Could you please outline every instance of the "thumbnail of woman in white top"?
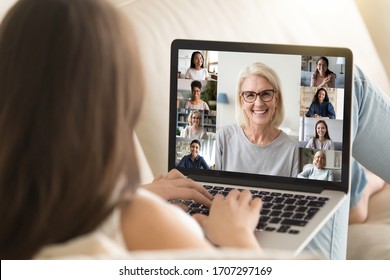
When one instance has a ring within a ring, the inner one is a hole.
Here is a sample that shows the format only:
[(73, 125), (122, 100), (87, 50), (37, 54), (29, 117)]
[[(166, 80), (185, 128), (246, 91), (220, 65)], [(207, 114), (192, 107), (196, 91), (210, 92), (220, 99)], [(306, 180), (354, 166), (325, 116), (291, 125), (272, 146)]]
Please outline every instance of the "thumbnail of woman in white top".
[(315, 127), (315, 135), (309, 141), (306, 146), (306, 148), (316, 149), (327, 150), (334, 150), (334, 144), (329, 135), (327, 123), (323, 120), (319, 120), (316, 124)]
[(200, 51), (196, 51), (192, 53), (191, 58), (191, 63), (190, 67), (186, 72), (185, 77), (186, 79), (201, 80), (208, 80), (209, 78), (209, 74), (207, 68), (205, 68), (203, 64), (204, 60), (203, 56)]

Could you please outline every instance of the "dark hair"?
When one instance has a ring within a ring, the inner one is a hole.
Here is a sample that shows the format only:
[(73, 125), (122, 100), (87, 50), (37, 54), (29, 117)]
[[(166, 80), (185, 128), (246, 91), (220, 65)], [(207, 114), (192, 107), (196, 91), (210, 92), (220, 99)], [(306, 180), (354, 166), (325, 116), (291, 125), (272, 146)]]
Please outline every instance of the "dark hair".
[[(329, 69), (329, 61), (327, 57), (323, 56), (321, 56), (316, 62), (316, 66), (320, 60), (324, 60), (327, 66), (327, 69), (325, 73), (326, 75), (333, 74), (334, 74), (336, 78), (337, 76), (334, 72)], [(316, 69), (314, 73), (314, 74), (316, 78), (319, 74), (319, 72), (317, 68)]]
[(203, 62), (201, 66), (199, 67), (204, 68), (204, 58), (201, 52), (197, 51), (196, 51), (192, 53), (191, 57), (190, 68), (195, 68), (194, 58), (196, 54), (200, 54), (202, 58)]
[(195, 143), (199, 145), (199, 148), (201, 148), (201, 144), (199, 140), (195, 139), (191, 141), (190, 145), (191, 147), (193, 143)]
[(325, 138), (330, 140), (331, 139), (329, 135), (327, 123), (323, 120), (319, 120), (315, 125), (315, 131), (314, 135), (316, 135), (313, 137), (318, 138), (319, 138), (317, 131), (317, 127), (319, 123), (320, 125), (320, 123), (324, 124), (325, 128), (326, 128), (326, 132), (324, 136)]
[(316, 93), (313, 98), (312, 102), (314, 102), (319, 103), (318, 96), (318, 95), (320, 91), (324, 91), (325, 93), (324, 103), (325, 102), (329, 102), (329, 98), (327, 92), (325, 88), (319, 88), (316, 92)]
[(195, 87), (199, 88), (200, 90), (202, 87), (202, 85), (200, 81), (195, 80), (191, 82), (191, 90), (193, 91)]
[[(133, 138), (134, 128), (141, 106), (143, 87), (143, 81), (137, 46), (134, 39), (135, 35), (124, 15), (120, 14), (108, 1), (88, 0), (20, 0), (11, 8), (0, 26), (0, 132), (1, 136), (0, 155), (0, 219), (2, 223), (0, 234), (0, 259), (27, 259), (32, 257), (45, 245), (64, 242), (93, 230), (100, 225), (120, 202), (123, 196), (112, 196), (128, 189), (131, 196), (139, 179), (139, 175)], [(118, 189), (118, 178), (123, 175), (126, 183)]]

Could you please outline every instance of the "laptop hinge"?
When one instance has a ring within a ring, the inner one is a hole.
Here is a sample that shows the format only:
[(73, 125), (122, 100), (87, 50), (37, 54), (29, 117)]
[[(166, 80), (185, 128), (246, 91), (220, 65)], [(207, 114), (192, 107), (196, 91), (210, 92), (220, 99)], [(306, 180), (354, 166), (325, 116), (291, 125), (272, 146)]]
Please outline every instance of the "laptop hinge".
[(208, 176), (196, 175), (190, 175), (187, 177), (196, 181), (201, 182), (207, 182), (208, 185), (213, 183), (218, 184), (224, 184), (235, 187), (233, 185), (248, 187), (274, 189), (281, 190), (302, 192), (317, 193), (321, 193), (326, 188), (317, 186), (310, 185), (310, 186), (306, 185), (276, 182), (252, 180), (248, 179), (228, 178)]

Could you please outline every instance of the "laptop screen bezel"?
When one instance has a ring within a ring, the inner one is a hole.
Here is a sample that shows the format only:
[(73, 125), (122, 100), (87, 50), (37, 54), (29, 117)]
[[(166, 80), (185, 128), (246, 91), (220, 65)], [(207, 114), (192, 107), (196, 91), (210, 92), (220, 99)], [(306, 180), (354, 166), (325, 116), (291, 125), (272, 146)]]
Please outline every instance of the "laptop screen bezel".
[[(351, 141), (351, 122), (353, 79), (353, 53), (347, 48), (292, 45), (250, 43), (242, 42), (214, 41), (194, 40), (177, 39), (172, 42), (171, 47), (170, 82), (169, 123), (169, 145), (168, 166), (169, 170), (176, 168), (190, 178), (199, 181), (204, 181), (218, 183), (226, 183), (254, 187), (262, 186), (299, 191), (315, 191), (319, 192), (324, 189), (343, 191), (347, 193), (349, 189), (350, 181)], [(326, 56), (345, 57), (345, 80), (344, 95), (342, 156), (341, 169), (341, 182), (311, 180), (292, 177), (275, 176), (215, 170), (180, 168), (176, 167), (176, 134), (177, 112), (177, 97), (178, 79), (177, 75), (178, 67), (178, 54), (180, 49), (220, 51), (230, 52), (295, 55), (304, 56)]]

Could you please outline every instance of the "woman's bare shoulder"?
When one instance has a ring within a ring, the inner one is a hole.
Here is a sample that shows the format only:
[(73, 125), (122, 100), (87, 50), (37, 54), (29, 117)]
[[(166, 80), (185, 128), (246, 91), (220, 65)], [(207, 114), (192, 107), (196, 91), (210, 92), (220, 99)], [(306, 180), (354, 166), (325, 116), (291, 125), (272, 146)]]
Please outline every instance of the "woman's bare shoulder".
[(158, 250), (169, 249), (192, 248), (210, 247), (210, 245), (203, 236), (199, 227), (194, 220), (183, 211), (175, 206), (169, 204), (153, 194), (148, 193), (145, 195), (144, 191), (135, 195), (133, 199), (122, 208), (122, 214), (121, 221), (123, 233), (126, 245), (129, 250)]

